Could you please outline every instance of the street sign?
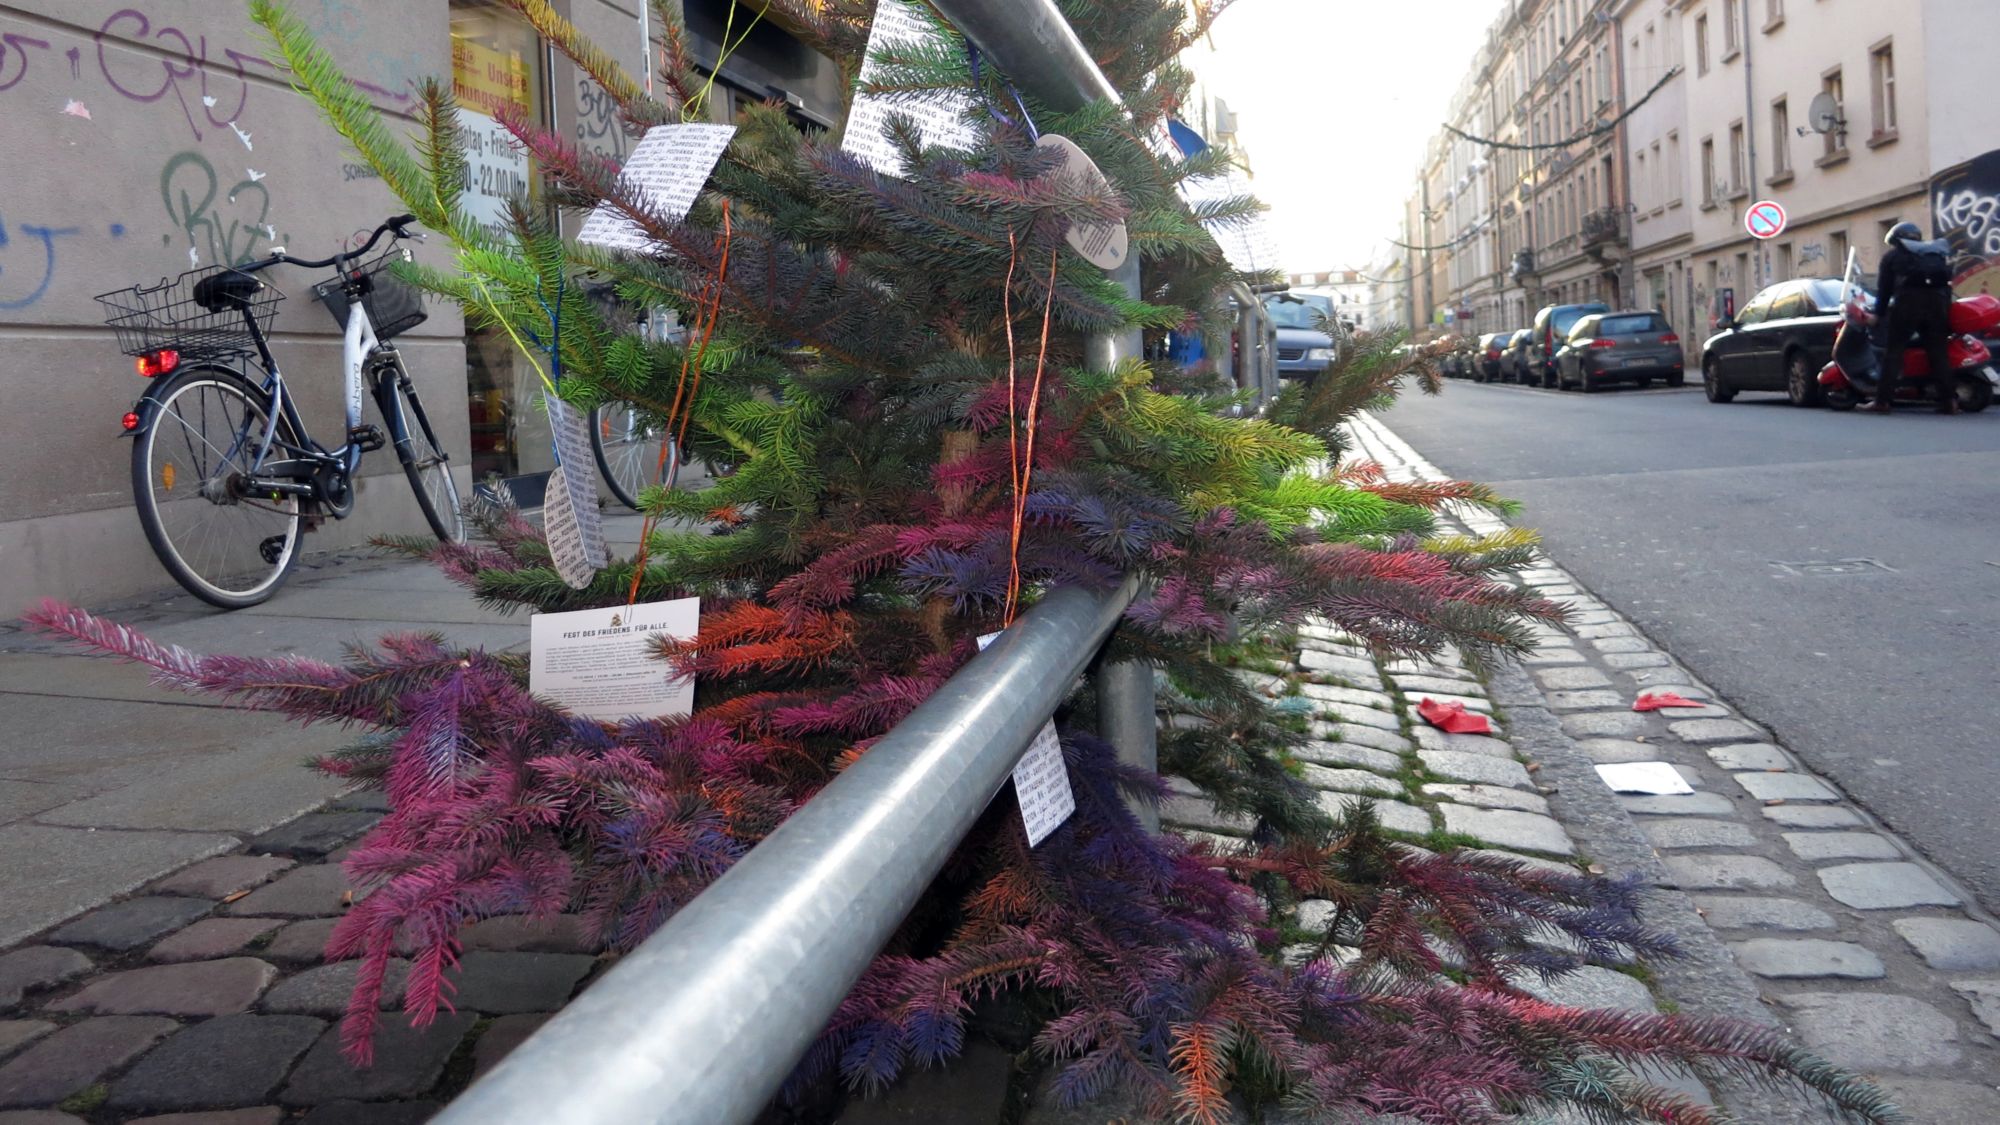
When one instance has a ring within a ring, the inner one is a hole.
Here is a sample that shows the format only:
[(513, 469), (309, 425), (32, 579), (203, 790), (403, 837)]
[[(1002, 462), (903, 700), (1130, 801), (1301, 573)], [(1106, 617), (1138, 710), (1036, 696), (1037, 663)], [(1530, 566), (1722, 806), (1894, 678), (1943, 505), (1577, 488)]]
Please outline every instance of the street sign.
[(1786, 227), (1787, 217), (1784, 208), (1775, 201), (1765, 200), (1753, 204), (1746, 212), (1744, 222), (1745, 228), (1751, 236), (1760, 240), (1769, 240), (1781, 234)]

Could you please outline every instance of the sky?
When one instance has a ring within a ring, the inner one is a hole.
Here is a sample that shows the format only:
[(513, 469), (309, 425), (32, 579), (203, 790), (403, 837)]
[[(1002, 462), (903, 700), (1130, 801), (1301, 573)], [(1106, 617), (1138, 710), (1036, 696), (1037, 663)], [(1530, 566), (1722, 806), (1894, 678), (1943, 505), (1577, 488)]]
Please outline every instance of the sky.
[(1504, 6), (1504, 0), (1238, 0), (1212, 27), (1213, 56), (1196, 61), (1205, 81), (1239, 116), (1239, 142), (1250, 159), (1256, 194), (1272, 208), (1269, 219), (1289, 272), (1364, 267), (1397, 235), (1403, 203), (1415, 183), (1415, 170), (1426, 143), (1437, 130), (1484, 34)]

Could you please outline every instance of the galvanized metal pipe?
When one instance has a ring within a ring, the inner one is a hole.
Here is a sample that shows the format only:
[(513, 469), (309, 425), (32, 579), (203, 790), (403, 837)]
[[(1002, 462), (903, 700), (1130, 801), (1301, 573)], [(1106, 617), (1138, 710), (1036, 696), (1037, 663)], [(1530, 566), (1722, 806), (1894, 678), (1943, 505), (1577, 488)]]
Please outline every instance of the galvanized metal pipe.
[(756, 1116), (1002, 785), (1031, 739), (1082, 673), (1133, 597), (1138, 582), (1131, 578), (1114, 592), (1056, 589), (856, 762), (434, 1120), (445, 1125), (637, 1125), (646, 1121), (730, 1125)]
[(978, 49), (988, 56), (1024, 93), (1060, 111), (1072, 111), (1096, 101), (1119, 102), (1119, 95), (1095, 64), (1053, 0), (932, 0), (933, 6)]

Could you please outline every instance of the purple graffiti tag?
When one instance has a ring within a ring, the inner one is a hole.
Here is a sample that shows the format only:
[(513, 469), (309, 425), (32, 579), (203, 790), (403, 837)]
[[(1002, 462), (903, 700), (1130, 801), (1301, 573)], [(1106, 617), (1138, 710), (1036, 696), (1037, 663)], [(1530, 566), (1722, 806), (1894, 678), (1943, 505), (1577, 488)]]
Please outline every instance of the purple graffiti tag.
[[(198, 102), (210, 127), (220, 127), (238, 120), (246, 107), (250, 89), (246, 70), (250, 64), (271, 68), (269, 61), (229, 48), (223, 48), (227, 63), (210, 62), (208, 40), (204, 34), (193, 39), (176, 27), (164, 26), (155, 29), (146, 14), (125, 8), (107, 17), (95, 35), (100, 72), (110, 86), (125, 98), (144, 103), (159, 102), (171, 91), (179, 104), (196, 140), (203, 139), (202, 129), (193, 112)], [(153, 77), (153, 60), (141, 60), (139, 70), (121, 74), (113, 61), (115, 53), (106, 51), (107, 39), (124, 38), (136, 41), (152, 40), (156, 46), (164, 45), (172, 57), (157, 60), (160, 76)], [(227, 76), (232, 69), (239, 96), (233, 107), (224, 109), (225, 99), (210, 92), (211, 71)], [(182, 87), (182, 81), (199, 76), (197, 96), (193, 103)]]
[(80, 80), (81, 76), (80, 66), (81, 52), (80, 48), (70, 47), (65, 53), (70, 63), (72, 75), (72, 80)]
[[(28, 66), (27, 46), (46, 50), (50, 48), (50, 44), (46, 41), (23, 36), (16, 33), (0, 33), (0, 92), (14, 87), (26, 75)], [(9, 58), (18, 56), (19, 68), (8, 78), (10, 67)]]
[[(42, 274), (35, 288), (24, 297), (13, 299), (0, 298), (0, 310), (15, 310), (27, 307), (42, 298), (51, 287), (56, 269), (56, 238), (78, 234), (81, 228), (73, 227), (54, 228), (22, 222), (17, 224), (17, 229), (24, 235), (41, 243), (43, 252)], [(0, 250), (4, 250), (10, 242), (5, 230), (4, 221), (0, 221)], [(0, 264), (0, 277), (5, 277), (5, 266)]]

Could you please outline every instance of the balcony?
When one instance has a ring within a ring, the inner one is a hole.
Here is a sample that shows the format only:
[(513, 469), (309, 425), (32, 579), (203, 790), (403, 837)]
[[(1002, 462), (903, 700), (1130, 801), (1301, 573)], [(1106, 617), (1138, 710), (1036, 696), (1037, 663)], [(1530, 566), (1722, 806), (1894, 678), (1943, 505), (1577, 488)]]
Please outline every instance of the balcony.
[(1581, 248), (1595, 254), (1607, 249), (1627, 246), (1630, 238), (1626, 210), (1621, 207), (1608, 207), (1584, 214), (1579, 230)]
[(1537, 272), (1534, 251), (1523, 249), (1514, 254), (1509, 272), (1511, 278), (1518, 281), (1534, 276)]

